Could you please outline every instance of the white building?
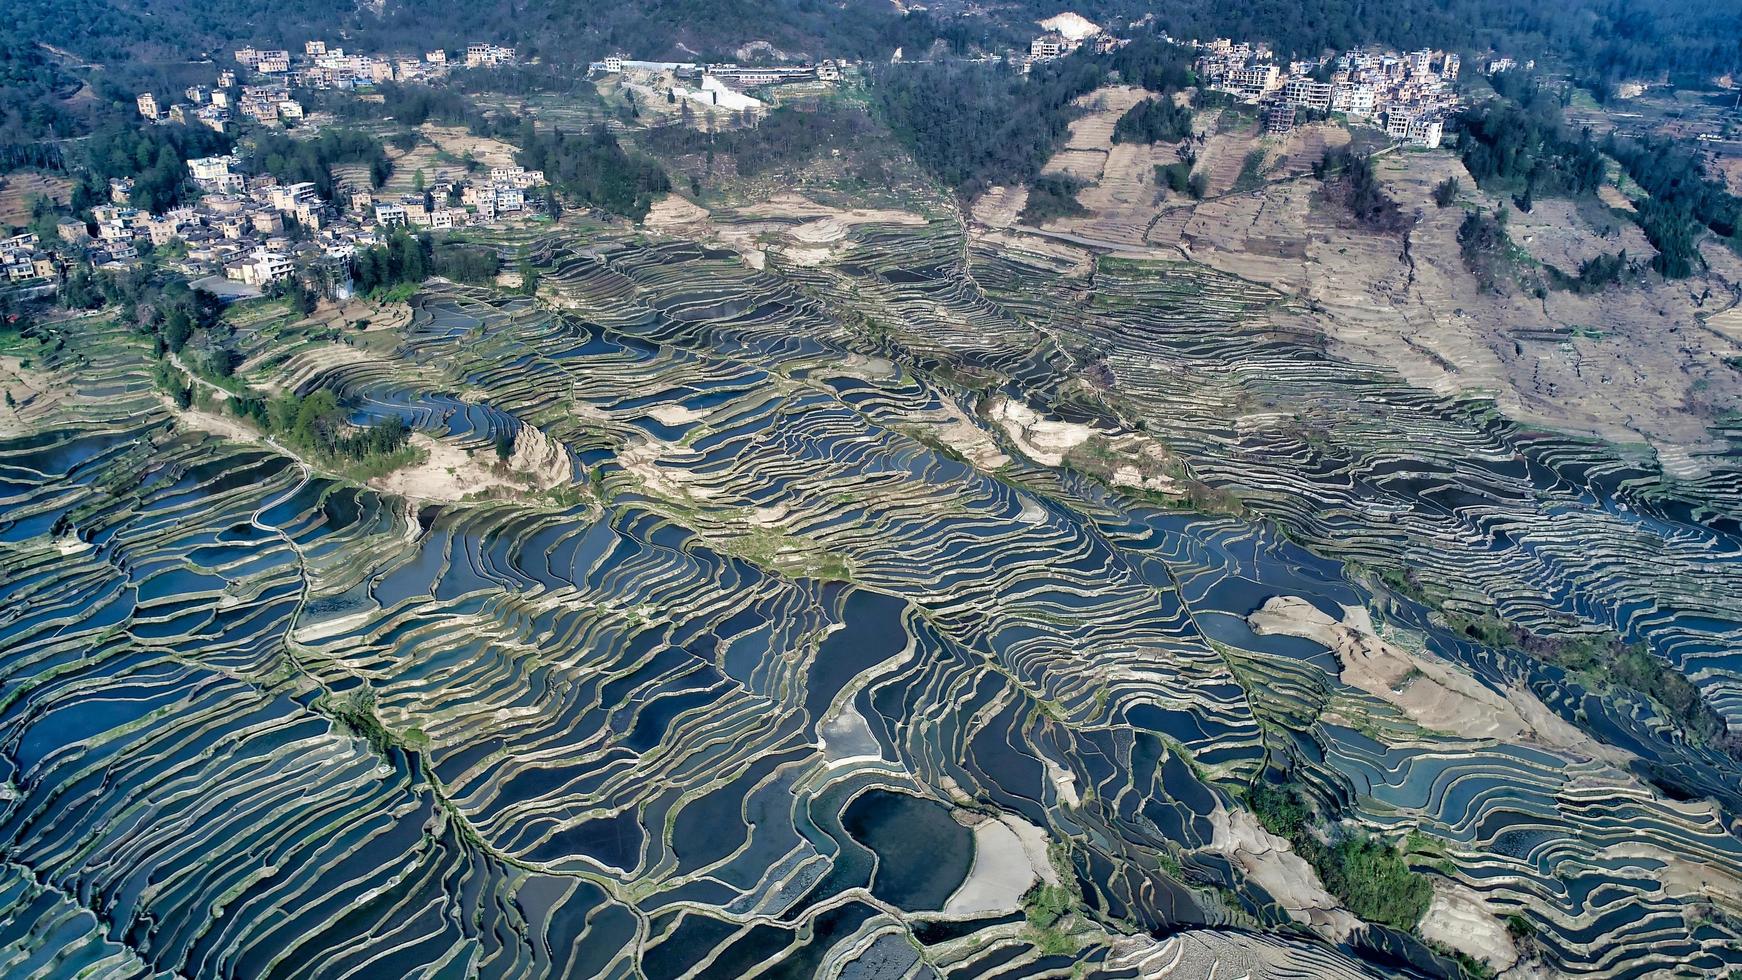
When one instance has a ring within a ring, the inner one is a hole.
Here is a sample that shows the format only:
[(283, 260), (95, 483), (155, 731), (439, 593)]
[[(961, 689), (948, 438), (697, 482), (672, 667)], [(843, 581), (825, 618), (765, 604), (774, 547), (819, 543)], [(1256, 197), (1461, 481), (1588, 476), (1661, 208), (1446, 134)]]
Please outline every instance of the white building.
[(1292, 107), (1300, 107), (1322, 111), (1328, 111), (1331, 107), (1333, 92), (1333, 86), (1329, 83), (1316, 82), (1306, 78), (1289, 80), (1283, 87), (1282, 99), (1284, 103)]
[(1369, 118), (1374, 114), (1377, 102), (1377, 93), (1372, 87), (1364, 85), (1338, 85), (1334, 88), (1331, 107), (1333, 111), (1342, 112), (1352, 117)]
[(132, 238), (136, 229), (140, 227), (143, 217), (138, 209), (105, 205), (93, 208), (92, 212), (98, 227), (98, 237), (105, 241), (124, 241)]
[(275, 281), (289, 277), (294, 271), (294, 264), (288, 256), (269, 250), (263, 246), (257, 248), (240, 266), (240, 279), (246, 285), (263, 286)]
[(1257, 65), (1234, 69), (1228, 73), (1226, 85), (1232, 91), (1248, 100), (1259, 100), (1278, 87), (1279, 79), (1279, 68), (1274, 65)]
[(702, 80), (700, 91), (692, 90), (679, 86), (672, 87), (671, 91), (676, 97), (696, 102), (708, 106), (733, 111), (742, 111), (746, 109), (760, 109), (763, 105), (761, 100), (735, 91), (713, 75), (705, 75)]
[(1443, 137), (1443, 121), (1436, 117), (1417, 117), (1409, 121), (1404, 138), (1412, 145), (1432, 149), (1440, 148)]
[(217, 180), (231, 175), (235, 160), (233, 154), (213, 157), (189, 159), (188, 164), (191, 177), (197, 182)]
[(466, 50), (466, 64), (468, 68), (485, 67), (494, 67), (512, 63), (515, 59), (515, 49), (486, 43), (469, 44)]

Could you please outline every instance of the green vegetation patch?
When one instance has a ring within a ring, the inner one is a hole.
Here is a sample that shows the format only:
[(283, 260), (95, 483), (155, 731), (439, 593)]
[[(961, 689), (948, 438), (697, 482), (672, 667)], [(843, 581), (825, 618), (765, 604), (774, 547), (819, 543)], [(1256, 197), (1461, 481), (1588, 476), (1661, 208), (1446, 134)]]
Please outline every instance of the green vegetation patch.
[(1171, 97), (1144, 99), (1117, 119), (1112, 137), (1115, 143), (1132, 143), (1153, 144), (1159, 142), (1176, 143), (1191, 135), (1193, 118), (1192, 110), (1177, 105)]
[(1249, 151), (1243, 159), (1241, 168), (1232, 189), (1233, 193), (1247, 193), (1262, 188), (1266, 181), (1265, 163), (1268, 151), (1260, 148)]
[(1076, 195), (1088, 185), (1085, 181), (1065, 174), (1048, 174), (1037, 177), (1029, 191), (1027, 201), (1020, 215), (1021, 220), (1028, 224), (1042, 224), (1056, 219), (1087, 214), (1087, 210), (1076, 199)]
[(1314, 814), (1301, 793), (1291, 785), (1260, 783), (1247, 793), (1247, 804), (1268, 831), (1289, 841), (1297, 853), (1314, 867), (1327, 890), (1360, 918), (1406, 931), (1414, 929), (1432, 901), (1433, 889), (1428, 876), (1412, 870), (1398, 848), (1366, 833), (1345, 834), (1327, 846), (1314, 829)]
[(1381, 234), (1401, 234), (1411, 223), (1391, 197), (1385, 192), (1377, 175), (1372, 155), (1352, 150), (1347, 147), (1339, 147), (1327, 153), (1313, 168), (1313, 173), (1323, 182), (1326, 198), (1341, 204), (1359, 227)]
[(672, 189), (667, 175), (655, 161), (643, 155), (625, 150), (610, 131), (601, 126), (582, 134), (566, 134), (557, 130), (527, 135), (516, 161), (525, 168), (543, 171), (553, 188), (589, 206), (639, 221), (646, 216), (654, 197)]

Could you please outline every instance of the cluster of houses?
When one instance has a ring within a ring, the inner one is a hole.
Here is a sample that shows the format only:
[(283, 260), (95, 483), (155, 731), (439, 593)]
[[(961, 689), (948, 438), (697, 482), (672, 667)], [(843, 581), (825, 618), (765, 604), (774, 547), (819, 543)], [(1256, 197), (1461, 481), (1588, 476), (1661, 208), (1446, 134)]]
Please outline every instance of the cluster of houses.
[(141, 116), (151, 122), (164, 122), (185, 125), (202, 125), (220, 133), (224, 132), (233, 119), (231, 112), (235, 98), (230, 88), (221, 86), (217, 88), (195, 85), (185, 90), (185, 101), (162, 105), (153, 93), (148, 92), (137, 95), (136, 106)]
[[(351, 53), (320, 40), (307, 41), (300, 55), (287, 50), (261, 50), (248, 45), (233, 52), (235, 61), (250, 83), (238, 87), (237, 69), (222, 69), (213, 86), (193, 85), (184, 90), (185, 100), (166, 105), (152, 92), (139, 93), (136, 102), (139, 113), (149, 121), (204, 125), (222, 133), (238, 114), (262, 122), (294, 122), (304, 118), (304, 107), (293, 96), (293, 90), (348, 90), (384, 82), (428, 83), (446, 76), (452, 67), (446, 50), (431, 50), (420, 56), (387, 56)], [(472, 44), (467, 47), (465, 63), (468, 67), (493, 67), (515, 63), (515, 50), (490, 44)]]
[(305, 43), (300, 56), (285, 50), (259, 50), (249, 46), (234, 51), (235, 61), (246, 69), (267, 76), (280, 76), (288, 86), (315, 90), (344, 89), (390, 81), (408, 82), (433, 80), (445, 76), (450, 68), (446, 50), (427, 51), (421, 58), (414, 56), (393, 57), (352, 53), (321, 40), (312, 40)]
[(1019, 55), (1012, 56), (1012, 60), (1020, 63), (1025, 70), (1035, 62), (1048, 61), (1065, 57), (1088, 45), (1101, 54), (1130, 42), (1116, 37), (1079, 15), (1067, 12), (1039, 22), (1045, 32), (1031, 40), (1026, 61)]
[(639, 93), (656, 105), (659, 100), (733, 112), (757, 111), (765, 107), (765, 101), (747, 93), (747, 89), (803, 83), (837, 84), (849, 67), (844, 61), (827, 60), (813, 64), (778, 66), (744, 66), (726, 63), (702, 65), (693, 63), (637, 61), (614, 55), (590, 64), (590, 75), (618, 75), (625, 88)]
[(467, 46), (465, 63), (468, 68), (495, 68), (514, 64), (516, 60), (516, 50), (511, 47), (504, 47), (488, 43), (472, 43)]
[[(348, 193), (343, 211), (323, 200), (312, 183), (284, 183), (271, 176), (239, 173), (233, 156), (193, 159), (187, 164), (192, 179), (204, 192), (196, 203), (152, 215), (130, 204), (132, 180), (111, 181), (111, 202), (92, 209), (92, 224), (69, 218), (58, 223), (59, 247), (45, 248), (34, 233), (0, 241), (0, 267), (8, 284), (52, 283), (80, 259), (96, 270), (122, 270), (137, 263), (145, 243), (156, 249), (177, 248), (173, 262), (192, 277), (210, 277), (202, 286), (247, 296), (303, 269), (331, 271), (330, 281), (341, 290), (348, 282), (349, 261), (357, 251), (386, 241), (396, 228), (443, 230), (470, 224), (492, 223), (529, 211), (525, 195), (546, 183), (542, 173), (512, 166), (496, 167), (475, 177), (441, 175), (421, 193), (381, 199), (366, 191)], [(237, 285), (218, 285), (219, 278)]]
[(42, 247), (39, 237), (33, 233), (25, 233), (0, 240), (0, 279), (9, 284), (27, 284), (35, 281), (52, 282), (61, 276), (61, 266), (58, 256)]
[(1300, 112), (1342, 113), (1350, 118), (1378, 122), (1393, 140), (1427, 148), (1439, 147), (1443, 136), (1443, 120), (1458, 107), (1455, 85), (1461, 66), (1459, 54), (1426, 49), (1404, 53), (1358, 49), (1327, 59), (1297, 61), (1284, 66), (1277, 63), (1269, 47), (1220, 38), (1207, 43), (1187, 42), (1199, 52), (1194, 65), (1204, 86), (1262, 106), (1268, 132), (1280, 135), (1291, 131)]

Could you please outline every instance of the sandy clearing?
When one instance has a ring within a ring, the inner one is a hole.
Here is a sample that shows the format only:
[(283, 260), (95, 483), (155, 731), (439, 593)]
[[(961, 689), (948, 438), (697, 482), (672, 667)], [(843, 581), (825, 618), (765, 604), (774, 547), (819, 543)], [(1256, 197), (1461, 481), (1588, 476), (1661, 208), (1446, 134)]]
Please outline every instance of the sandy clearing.
[(1023, 454), (1044, 466), (1057, 467), (1063, 464), (1066, 453), (1087, 441), (1095, 435), (1095, 430), (1088, 425), (1044, 418), (1039, 412), (1016, 400), (1000, 397), (988, 407), (987, 416), (1007, 434)]
[(949, 422), (928, 427), (927, 431), (950, 449), (960, 455), (981, 472), (995, 472), (1010, 464), (1010, 458), (1000, 450), (995, 440), (984, 430), (970, 420), (955, 403), (944, 401), (949, 415)]
[(1251, 812), (1243, 809), (1230, 811), (1218, 805), (1210, 817), (1213, 829), (1210, 848), (1227, 857), (1247, 876), (1271, 894), (1293, 919), (1332, 941), (1343, 941), (1359, 924), (1359, 920), (1341, 906), (1325, 889), (1312, 866), (1292, 850), (1292, 845), (1286, 840), (1268, 832)]
[(831, 767), (852, 763), (883, 761), (880, 745), (871, 731), (866, 719), (858, 712), (849, 699), (843, 703), (838, 711), (819, 726), (819, 742), (827, 764)]
[(1432, 880), (1434, 896), (1418, 927), (1422, 936), (1472, 956), (1499, 971), (1507, 970), (1519, 960), (1519, 954), (1503, 920), (1492, 910), (1481, 894), (1459, 883), (1435, 876)]
[(1174, 479), (1164, 474), (1145, 475), (1136, 465), (1124, 464), (1115, 468), (1110, 481), (1116, 486), (1138, 489), (1165, 494), (1177, 494), (1185, 492)]
[(1512, 740), (1531, 730), (1505, 698), (1425, 654), (1417, 656), (1377, 638), (1364, 609), (1346, 606), (1341, 623), (1299, 597), (1280, 596), (1270, 599), (1247, 619), (1250, 626), (1259, 635), (1282, 634), (1307, 638), (1331, 648), (1342, 665), (1342, 682), (1374, 695), (1400, 708), (1410, 719), (1423, 727), (1468, 738)]
[(379, 613), (378, 609), (367, 609), (356, 612), (304, 625), (300, 624), (291, 632), (291, 639), (297, 643), (313, 644), (351, 630), (366, 623)]
[(969, 875), (943, 908), (945, 915), (991, 914), (1015, 911), (1020, 908), (1023, 894), (1039, 880), (1056, 885), (1059, 877), (1046, 856), (1046, 833), (1018, 817), (1006, 814), (997, 819), (983, 819), (973, 827), (974, 856)]
[(1408, 718), (1422, 727), (1466, 738), (1505, 741), (1528, 740), (1624, 768), (1633, 759), (1627, 752), (1599, 743), (1554, 713), (1529, 691), (1515, 687), (1501, 694), (1488, 688), (1460, 668), (1429, 653), (1404, 648), (1378, 637), (1366, 608), (1345, 605), (1339, 622), (1300, 597), (1275, 595), (1247, 619), (1256, 634), (1282, 634), (1306, 638), (1332, 649), (1342, 666), (1341, 681), (1398, 707)]
[(470, 453), (451, 442), (438, 440), (423, 433), (412, 433), (411, 444), (425, 454), (424, 460), (369, 482), (378, 489), (418, 501), (459, 502), (473, 495), (488, 495), (500, 490), (516, 493), (545, 491), (567, 482), (571, 475), (566, 452), (552, 439), (531, 425), (522, 426), (507, 464), (496, 465), (494, 451), (483, 450)]
[(664, 425), (674, 427), (684, 425), (698, 421), (705, 417), (703, 413), (694, 410), (680, 404), (662, 404), (647, 409), (647, 415)]
[[(1523, 287), (1484, 292), (1463, 264), (1457, 237), (1467, 208), (1507, 207), (1518, 243), (1575, 271), (1578, 260), (1627, 248), (1630, 257), (1649, 259), (1652, 250), (1624, 220), (1607, 218), (1597, 209), (1544, 200), (1537, 222), (1478, 188), (1457, 157), (1444, 151), (1387, 154), (1378, 170), (1386, 190), (1415, 222), (1405, 254), (1402, 236), (1382, 236), (1354, 226), (1317, 195), (1317, 180), (1273, 182), (1257, 195), (1241, 195), (1162, 212), (1150, 227), (1149, 241), (1186, 240), (1194, 261), (1281, 290), (1315, 309), (1300, 322), (1327, 337), (1331, 355), (1395, 370), (1409, 384), (1444, 394), (1476, 392), (1494, 398), (1502, 411), (1521, 421), (1622, 443), (1644, 443), (1680, 454), (1692, 472), (1709, 467), (1700, 457), (1722, 450), (1709, 427), (1712, 419), (1742, 408), (1742, 377), (1723, 363), (1735, 344), (1699, 328), (1696, 316), (1714, 304), (1702, 295), (1726, 296), (1742, 278), (1742, 261), (1714, 247), (1711, 272), (1702, 280), (1668, 283), (1643, 277), (1593, 295), (1551, 290), (1541, 299)], [(1461, 207), (1438, 208), (1431, 199), (1434, 186), (1450, 176), (1462, 184)], [(1205, 154), (1241, 155), (1257, 141), (1232, 142), (1226, 135), (1213, 139)]]
[(473, 135), (466, 128), (457, 126), (444, 126), (427, 122), (420, 128), (421, 134), (440, 150), (462, 161), (467, 151), (485, 168), (514, 166), (518, 150), (513, 144), (497, 139)]
[(0, 358), (0, 390), (11, 394), (15, 405), (8, 406), (0, 399), (0, 435), (21, 435), (35, 431), (40, 421), (44, 421), (70, 395), (67, 387), (54, 384), (51, 374), (22, 366), (22, 358), (6, 356)]
[(658, 232), (677, 235), (693, 235), (699, 233), (705, 237), (711, 230), (709, 211), (674, 193), (666, 193), (655, 202), (642, 222), (645, 226)]
[(93, 549), (93, 545), (73, 535), (66, 535), (55, 539), (54, 544), (56, 550), (61, 556), (66, 557), (86, 552)]
[(1050, 759), (1043, 756), (1042, 761), (1055, 793), (1062, 804), (1073, 808), (1080, 805), (1080, 798), (1076, 788), (1076, 779), (1073, 772)]
[(64, 205), (70, 201), (73, 184), (71, 180), (33, 171), (15, 171), (0, 176), (0, 217), (0, 225), (26, 226), (30, 220), (30, 205), (35, 198), (42, 197)]

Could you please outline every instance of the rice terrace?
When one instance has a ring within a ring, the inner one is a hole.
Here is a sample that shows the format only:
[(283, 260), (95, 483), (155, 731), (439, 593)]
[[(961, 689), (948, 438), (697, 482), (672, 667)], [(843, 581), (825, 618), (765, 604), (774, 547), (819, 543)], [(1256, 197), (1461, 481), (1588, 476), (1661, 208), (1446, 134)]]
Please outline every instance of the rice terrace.
[[(248, 37), (303, 45), (301, 10), (255, 14), (215, 60), (159, 65), (166, 41), (127, 4), (87, 0), (139, 33), (131, 60), (107, 61), (95, 40), (38, 47), (6, 84), (62, 114), (5, 117), (18, 246), (59, 268), (19, 267), (0, 346), (0, 978), (1161, 978), (1742, 976), (1742, 231), (1742, 199), (1614, 106), (1542, 95), (1595, 86), (1580, 53), (1546, 63), (1523, 90), (1498, 62), (1513, 34), (1450, 37), (1398, 78), (1445, 78), (1446, 146), (1328, 111), (1274, 132), (1281, 83), (1252, 106), (1214, 70), (1233, 55), (1127, 3), (853, 14), (855, 28), (776, 2), (784, 20), (707, 20), (638, 42), (661, 21), (554, 13), (397, 77), (320, 85), (339, 40), (232, 56)], [(149, 116), (131, 100), (164, 77), (236, 70), (235, 87), (287, 84), (299, 107), (219, 129)], [(451, 28), (391, 1), (336, 11), (352, 54), (445, 43), (398, 31), (476, 31), (511, 6), (438, 4)], [(1541, 166), (1514, 175), (1482, 154), (1489, 112), (1533, 132)], [(1360, 78), (1362, 62), (1263, 33), (1328, 88)], [(1652, 109), (1661, 127), (1730, 111), (1688, 81)], [(1037, 114), (997, 137), (949, 127), (999, 105)], [(1669, 158), (1706, 183), (1697, 201), (1651, 176)], [(1024, 71), (973, 60), (1008, 33)], [(1616, 133), (1561, 124), (1562, 108), (1614, 121)], [(950, 78), (956, 117), (918, 88)], [(573, 65), (536, 28), (598, 56)], [(18, 32), (58, 23), (33, 3)]]

